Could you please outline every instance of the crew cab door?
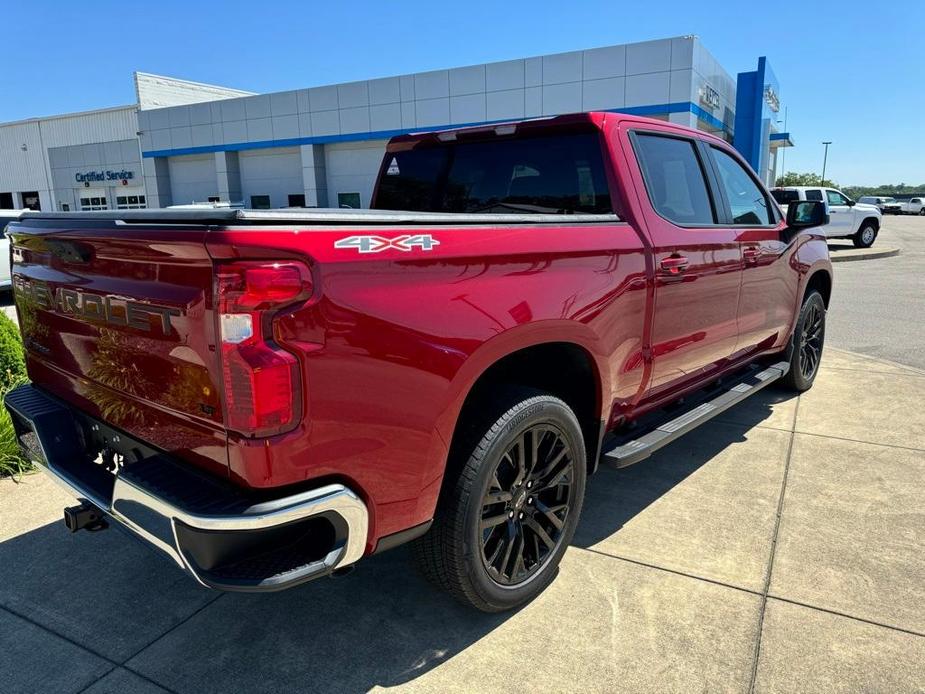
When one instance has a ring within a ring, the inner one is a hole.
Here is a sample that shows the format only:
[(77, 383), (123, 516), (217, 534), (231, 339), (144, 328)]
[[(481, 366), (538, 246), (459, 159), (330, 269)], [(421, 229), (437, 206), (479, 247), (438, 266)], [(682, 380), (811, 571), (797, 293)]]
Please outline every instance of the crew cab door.
[(788, 336), (796, 302), (797, 276), (787, 259), (788, 243), (783, 240), (784, 223), (769, 195), (752, 171), (733, 150), (711, 143), (707, 148), (714, 169), (721, 209), (721, 217), (735, 232), (742, 251), (744, 267), (737, 316), (739, 337), (736, 350), (738, 356), (742, 357), (783, 345)]
[(742, 265), (741, 249), (734, 230), (721, 225), (708, 179), (712, 174), (700, 140), (666, 128), (663, 132), (647, 125), (645, 130), (631, 130), (627, 135), (638, 164), (638, 176), (633, 176), (648, 235), (653, 247), (655, 303), (651, 331), (652, 372), (649, 395), (653, 398), (705, 377), (721, 368), (734, 351), (738, 337), (736, 320)]
[(849, 199), (840, 192), (832, 189), (826, 189), (825, 194), (829, 209), (831, 221), (827, 228), (826, 236), (850, 236), (856, 231), (855, 226), (855, 212), (852, 205), (849, 205)]

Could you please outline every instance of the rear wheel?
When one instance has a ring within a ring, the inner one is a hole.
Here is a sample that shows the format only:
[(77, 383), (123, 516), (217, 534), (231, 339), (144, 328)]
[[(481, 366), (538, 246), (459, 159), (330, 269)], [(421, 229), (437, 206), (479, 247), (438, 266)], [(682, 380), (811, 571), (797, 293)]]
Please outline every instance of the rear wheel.
[(919, 210), (918, 214), (921, 216), (925, 216), (925, 206), (924, 206)]
[(877, 231), (873, 224), (868, 222), (864, 222), (861, 227), (856, 233), (853, 238), (854, 245), (859, 248), (868, 248), (872, 246), (877, 236)]
[(787, 387), (799, 392), (803, 392), (811, 388), (818, 372), (824, 344), (826, 309), (824, 301), (819, 292), (812, 290), (805, 298), (797, 322), (793, 338), (793, 346), (789, 372), (782, 382)]
[(586, 478), (586, 454), (581, 429), (573, 412), (561, 399), (535, 390), (507, 389), (492, 399), (494, 406), (479, 424), (468, 424), (468, 444), (464, 442), (453, 452), (466, 458), (447, 483), (430, 532), (414, 543), (414, 556), (425, 577), (461, 601), (486, 612), (499, 612), (523, 604), (542, 592), (555, 576), (559, 562), (574, 534), (582, 504)]

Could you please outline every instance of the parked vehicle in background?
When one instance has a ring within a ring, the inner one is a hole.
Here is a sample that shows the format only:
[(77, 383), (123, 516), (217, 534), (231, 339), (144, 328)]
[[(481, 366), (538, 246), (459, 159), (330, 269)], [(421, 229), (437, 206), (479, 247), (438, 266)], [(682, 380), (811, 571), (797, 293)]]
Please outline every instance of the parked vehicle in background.
[(896, 214), (906, 214), (921, 215), (925, 216), (925, 198), (921, 197), (915, 197), (905, 201), (895, 201), (886, 206), (885, 212)]
[(19, 219), (24, 211), (22, 210), (0, 210), (0, 290), (10, 289), (11, 285), (10, 244), (9, 238), (6, 235), (6, 226), (11, 222)]
[(775, 187), (771, 192), (776, 201), (783, 206), (800, 200), (825, 202), (831, 221), (819, 230), (827, 238), (850, 238), (856, 247), (867, 248), (873, 245), (881, 228), (882, 213), (875, 205), (856, 202), (837, 189), (805, 186)]
[(868, 204), (876, 206), (883, 214), (884, 210), (885, 206), (895, 202), (895, 198), (891, 197), (871, 196), (863, 196), (858, 199), (858, 204)]
[(665, 122), (613, 113), (593, 113), (393, 138), (387, 147), (370, 210), (240, 210), (228, 208), (30, 214), (10, 228), (15, 251), (14, 288), (31, 382), (5, 397), (20, 443), (27, 454), (82, 501), (64, 513), (71, 531), (118, 522), (164, 553), (204, 586), (233, 591), (277, 591), (344, 568), (364, 557), (410, 541), (423, 574), (463, 602), (489, 612), (529, 602), (551, 582), (579, 521), (587, 477), (603, 462), (619, 468), (633, 464), (775, 381), (797, 392), (811, 388), (819, 368), (833, 278), (827, 245), (815, 228), (827, 221), (824, 202), (794, 201), (785, 218), (757, 176), (723, 139)]

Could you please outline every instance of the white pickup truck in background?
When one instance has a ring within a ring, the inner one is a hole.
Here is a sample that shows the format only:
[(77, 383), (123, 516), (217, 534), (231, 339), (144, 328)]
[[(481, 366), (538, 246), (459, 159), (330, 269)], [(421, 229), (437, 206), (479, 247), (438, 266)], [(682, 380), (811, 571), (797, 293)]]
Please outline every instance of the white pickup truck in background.
[(877, 237), (881, 226), (882, 214), (876, 205), (857, 203), (836, 189), (805, 186), (792, 186), (772, 189), (771, 193), (780, 206), (785, 207), (792, 202), (802, 200), (822, 201), (826, 203), (830, 217), (830, 223), (817, 229), (828, 238), (850, 238), (856, 247), (865, 248), (872, 246)]
[(921, 197), (914, 197), (906, 201), (894, 201), (884, 206), (884, 213), (893, 214), (908, 214), (921, 215), (925, 216), (925, 198)]

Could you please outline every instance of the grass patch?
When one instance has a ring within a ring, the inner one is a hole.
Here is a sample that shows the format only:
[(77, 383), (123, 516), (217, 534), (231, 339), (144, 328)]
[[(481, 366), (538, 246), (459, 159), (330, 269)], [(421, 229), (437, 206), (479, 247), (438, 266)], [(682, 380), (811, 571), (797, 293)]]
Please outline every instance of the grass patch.
[[(13, 388), (27, 381), (23, 345), (17, 324), (0, 311), (0, 401)], [(32, 470), (34, 466), (21, 455), (12, 422), (4, 406), (0, 408), (0, 477), (9, 476), (16, 477)]]
[[(5, 408), (0, 411), (0, 477), (11, 476), (15, 477), (31, 471), (34, 465), (22, 456), (11, 419)], [(4, 397), (10, 389), (28, 381), (23, 377), (20, 381), (11, 383), (6, 387), (0, 390), (0, 400)]]

